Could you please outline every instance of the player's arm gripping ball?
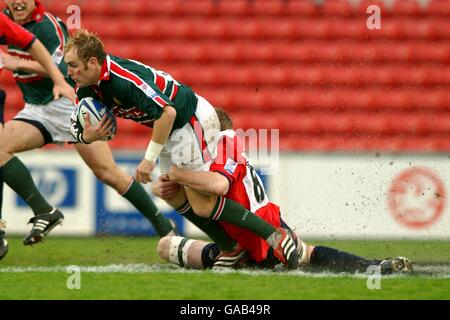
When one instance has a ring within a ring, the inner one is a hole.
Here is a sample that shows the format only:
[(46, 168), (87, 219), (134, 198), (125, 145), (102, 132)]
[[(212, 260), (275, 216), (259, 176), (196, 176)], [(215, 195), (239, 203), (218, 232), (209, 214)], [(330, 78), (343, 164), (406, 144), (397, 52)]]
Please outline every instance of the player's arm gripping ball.
[(79, 143), (88, 144), (90, 144), (88, 142), (84, 141), (82, 137), (83, 133), (83, 128), (77, 118), (77, 111), (75, 108), (75, 110), (71, 117), (71, 125), (70, 130), (72, 135)]
[(106, 107), (103, 103), (90, 97), (84, 98), (79, 102), (75, 111), (75, 115), (72, 116), (72, 122), (71, 131), (73, 136), (80, 142), (86, 144), (99, 140), (106, 141), (113, 138), (117, 131), (117, 125), (115, 117), (111, 110)]
[(93, 126), (90, 120), (92, 115), (88, 113), (84, 116), (86, 121), (83, 131), (82, 138), (88, 144), (98, 140), (105, 141), (110, 140), (113, 135), (114, 125), (113, 120), (106, 115), (103, 116), (100, 122)]

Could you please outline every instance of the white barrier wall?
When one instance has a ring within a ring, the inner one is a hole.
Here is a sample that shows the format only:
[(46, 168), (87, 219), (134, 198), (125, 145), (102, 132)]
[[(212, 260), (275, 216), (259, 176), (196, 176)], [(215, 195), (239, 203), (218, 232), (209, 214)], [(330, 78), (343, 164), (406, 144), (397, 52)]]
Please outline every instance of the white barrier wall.
[(450, 217), (448, 205), (448, 195), (450, 183), (450, 160), (448, 155), (408, 155), (350, 154), (333, 155), (329, 154), (295, 154), (281, 154), (278, 174), (269, 177), (269, 188), (272, 201), (281, 205), (283, 218), (305, 238), (419, 238), (423, 239), (442, 238), (450, 238)]
[[(304, 238), (417, 238), (423, 239), (450, 238), (450, 217), (447, 198), (450, 184), (450, 158), (445, 155), (307, 154), (280, 154), (277, 174), (263, 176), (271, 200), (281, 206), (283, 219)], [(99, 233), (124, 234), (154, 234), (151, 225), (125, 200), (110, 188), (99, 183), (75, 151), (46, 150), (23, 153), (19, 158), (31, 169), (35, 181), (50, 203), (61, 208), (65, 215), (64, 225), (55, 229), (53, 234), (88, 235)], [(5, 186), (3, 209), (3, 217), (8, 223), (8, 232), (23, 235), (29, 231), (32, 225), (26, 225), (33, 212), (9, 188)], [(154, 199), (163, 213), (177, 222), (180, 231), (192, 236), (200, 235), (199, 231), (183, 219), (160, 200)], [(116, 159), (122, 168), (132, 174), (141, 159), (141, 153), (116, 152)], [(145, 188), (149, 191), (150, 186), (146, 184)]]
[[(34, 180), (39, 189), (50, 204), (59, 208), (65, 215), (63, 226), (55, 228), (51, 233), (57, 235), (91, 235), (95, 234), (154, 235), (155, 231), (151, 224), (125, 199), (119, 195), (115, 190), (99, 182), (87, 166), (81, 159), (76, 151), (68, 150), (36, 150), (18, 155), (20, 159), (29, 167)], [(5, 186), (3, 209), (3, 217), (7, 222), (7, 233), (23, 235), (29, 232), (31, 225), (27, 225), (28, 220), (34, 215), (31, 210), (9, 187)], [(141, 160), (142, 154), (134, 152), (116, 153), (116, 161), (123, 170), (133, 175), (134, 171)], [(185, 230), (184, 219), (176, 213), (162, 200), (154, 198), (156, 204), (163, 214), (175, 221), (181, 233)], [(150, 185), (143, 186), (150, 194)]]

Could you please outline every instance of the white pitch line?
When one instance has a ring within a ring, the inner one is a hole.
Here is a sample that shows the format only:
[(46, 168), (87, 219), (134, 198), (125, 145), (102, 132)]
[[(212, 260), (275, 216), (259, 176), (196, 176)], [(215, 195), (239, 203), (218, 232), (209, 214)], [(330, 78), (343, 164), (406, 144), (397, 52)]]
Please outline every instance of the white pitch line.
[[(237, 273), (252, 276), (293, 276), (302, 277), (325, 278), (340, 278), (344, 277), (355, 278), (367, 278), (368, 274), (359, 273), (355, 274), (345, 273), (315, 272), (307, 272), (299, 270), (286, 272), (287, 271), (261, 270), (252, 270), (248, 269), (234, 270), (190, 270), (167, 264), (110, 264), (112, 265), (94, 266), (78, 266), (74, 265), (60, 266), (44, 266), (0, 267), (0, 273), (25, 273), (32, 272), (55, 273), (65, 273), (70, 272), (75, 267), (80, 267), (80, 272), (91, 273), (160, 273), (164, 272), (177, 273), (205, 273), (203, 272), (222, 274)], [(415, 276), (430, 278), (446, 279), (450, 278), (450, 265), (435, 265), (431, 266), (415, 266)], [(384, 275), (383, 278), (395, 278), (408, 277), (411, 275), (405, 274)]]

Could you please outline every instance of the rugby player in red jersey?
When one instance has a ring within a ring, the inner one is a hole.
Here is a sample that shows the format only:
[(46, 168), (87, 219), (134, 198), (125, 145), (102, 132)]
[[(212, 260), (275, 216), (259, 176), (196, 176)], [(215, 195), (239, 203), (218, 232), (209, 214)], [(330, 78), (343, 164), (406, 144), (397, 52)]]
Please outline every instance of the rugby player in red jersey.
[[(162, 177), (152, 188), (154, 193), (167, 201), (171, 205), (178, 208), (184, 202), (184, 211), (189, 210), (190, 205), (187, 201), (182, 189), (178, 188), (178, 184), (206, 193), (228, 197), (239, 203), (275, 227), (283, 226), (286, 230), (291, 230), (281, 218), (280, 208), (269, 200), (261, 180), (245, 153), (244, 146), (234, 130), (231, 118), (222, 110), (216, 109), (220, 122), (221, 130), (218, 148), (218, 156), (208, 172), (191, 172), (172, 166), (167, 177)], [(221, 253), (217, 244), (175, 236), (168, 236), (160, 239), (158, 250), (160, 257), (175, 264), (182, 266), (195, 268), (220, 267), (243, 267), (273, 268), (279, 261), (274, 257), (272, 248), (261, 238), (249, 231), (224, 222), (218, 222), (228, 236), (238, 243), (232, 251)], [(411, 263), (408, 258), (398, 257), (382, 260), (370, 260), (329, 247), (309, 245), (297, 238), (299, 255), (298, 266), (303, 267), (309, 265), (336, 271), (365, 272), (370, 265), (378, 266), (383, 274), (395, 272), (407, 272), (412, 270)], [(198, 205), (206, 208), (214, 204), (207, 201)]]

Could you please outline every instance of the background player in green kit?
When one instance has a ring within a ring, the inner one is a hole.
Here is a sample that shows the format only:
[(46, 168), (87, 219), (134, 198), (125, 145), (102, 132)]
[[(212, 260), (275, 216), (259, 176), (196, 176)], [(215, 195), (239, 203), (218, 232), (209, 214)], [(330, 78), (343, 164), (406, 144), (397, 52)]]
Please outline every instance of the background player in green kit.
[[(161, 173), (167, 173), (172, 163), (181, 168), (198, 171), (207, 171), (216, 155), (219, 130), (219, 122), (216, 112), (206, 99), (194, 93), (190, 88), (174, 79), (168, 74), (136, 61), (128, 60), (106, 54), (101, 40), (95, 35), (85, 30), (79, 30), (69, 41), (65, 48), (65, 60), (68, 66), (68, 73), (79, 87), (77, 91), (78, 99), (93, 97), (104, 102), (118, 116), (130, 119), (153, 128), (153, 133), (144, 158), (136, 170), (135, 176), (138, 181), (145, 183), (152, 181), (151, 174), (159, 157)], [(274, 250), (276, 257), (289, 268), (297, 268), (298, 254), (293, 236), (285, 229), (272, 226), (234, 201), (220, 196), (212, 212), (194, 212), (199, 216), (229, 223), (250, 230), (267, 241)], [(79, 125), (72, 131), (80, 142), (88, 143), (110, 137), (112, 126), (111, 120), (104, 118), (96, 127), (86, 125), (83, 131)], [(186, 188), (186, 193), (190, 203), (207, 201), (211, 196)]]
[[(29, 54), (20, 48), (12, 45), (8, 48), (9, 55), (3, 54), (2, 60), (6, 68), (12, 70), (24, 97), (25, 103), (24, 109), (19, 112), (12, 121), (7, 122), (0, 138), (0, 165), (3, 169), (5, 182), (18, 194), (24, 199), (33, 210), (35, 217), (31, 219), (33, 226), (31, 232), (24, 240), (25, 245), (37, 243), (55, 226), (64, 218), (62, 213), (47, 202), (37, 189), (28, 170), (24, 165), (14, 154), (18, 152), (34, 149), (50, 143), (76, 142), (70, 131), (71, 116), (75, 108), (73, 102), (65, 98), (54, 100), (52, 89), (53, 84), (40, 64), (30, 59)], [(118, 168), (113, 159), (112, 154), (106, 142), (99, 141), (91, 145), (75, 143), (75, 147), (83, 159), (99, 179), (113, 188), (128, 200), (152, 222), (157, 232), (161, 236), (168, 234), (173, 228), (169, 220), (162, 215), (154, 204), (145, 190), (130, 176)], [(67, 67), (63, 59), (63, 50), (68, 36), (66, 28), (62, 21), (47, 12), (39, 1), (31, 0), (6, 0), (8, 8), (7, 12), (11, 18), (34, 34), (45, 46), (52, 56), (54, 62), (65, 75)]]
[[(34, 35), (13, 22), (4, 14), (0, 12), (0, 45), (7, 44), (12, 44), (24, 50), (28, 53), (35, 59), (40, 62), (53, 81), (53, 96), (58, 97), (62, 95), (72, 99), (76, 96), (71, 87), (65, 80), (63, 75), (53, 63), (51, 56), (43, 45)], [(3, 184), (3, 174), (0, 166), (0, 260), (8, 253), (9, 247), (8, 243), (5, 237), (6, 222), (2, 218), (1, 212)], [(0, 133), (3, 128), (4, 119), (3, 114), (6, 94), (0, 87)], [(3, 68), (3, 63), (0, 56), (0, 73)]]

